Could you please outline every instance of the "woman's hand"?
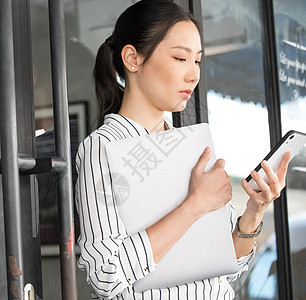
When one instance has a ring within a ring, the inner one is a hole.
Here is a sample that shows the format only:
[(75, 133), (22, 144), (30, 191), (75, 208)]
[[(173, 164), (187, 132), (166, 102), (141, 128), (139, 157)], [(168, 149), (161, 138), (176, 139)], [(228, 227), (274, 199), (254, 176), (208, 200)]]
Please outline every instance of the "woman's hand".
[[(267, 207), (276, 199), (280, 196), (280, 191), (284, 188), (287, 170), (290, 157), (290, 152), (287, 152), (284, 156), (278, 168), (277, 175), (268, 165), (264, 160), (261, 165), (269, 180), (269, 184), (268, 185), (256, 171), (252, 171), (251, 175), (254, 180), (261, 189), (261, 191), (256, 191), (251, 188), (244, 178), (241, 182), (242, 186), (250, 198), (247, 203), (245, 211), (240, 219), (239, 226), (240, 231), (246, 234), (253, 233), (259, 225), (262, 220), (263, 215)], [(239, 238), (234, 231), (233, 234), (233, 238), (237, 259), (250, 253), (252, 250), (255, 238)]]
[(200, 215), (202, 215), (210, 211), (215, 210), (220, 208), (230, 201), (232, 197), (232, 188), (230, 182), (230, 178), (227, 174), (224, 169), (225, 161), (222, 159), (217, 160), (214, 166), (210, 171), (206, 172), (204, 171), (211, 157), (211, 151), (209, 147), (207, 147), (200, 157), (197, 163), (192, 170), (189, 185), (189, 191), (188, 196), (192, 196), (190, 198), (194, 207), (199, 211)]
[(175, 209), (158, 221), (146, 229), (152, 248), (155, 263), (158, 263), (170, 249), (185, 233), (192, 225), (196, 221), (203, 215), (209, 211), (218, 209), (228, 202), (232, 197), (231, 193), (232, 189), (230, 183), (230, 179), (224, 170), (224, 160), (218, 160), (212, 169), (208, 172), (204, 171), (211, 157), (211, 152), (209, 148), (205, 148), (207, 150), (203, 152), (198, 161), (192, 170), (189, 185), (189, 193), (185, 200)]
[(261, 165), (267, 176), (269, 180), (269, 185), (264, 181), (256, 171), (252, 171), (251, 175), (254, 180), (261, 189), (261, 191), (256, 191), (251, 188), (248, 184), (244, 178), (241, 182), (242, 186), (245, 191), (250, 197), (247, 203), (247, 210), (253, 214), (263, 214), (267, 207), (276, 199), (280, 196), (281, 191), (285, 186), (286, 182), (285, 182), (287, 171), (288, 166), (290, 158), (290, 152), (286, 152), (280, 164), (278, 169), (277, 174), (268, 165), (266, 161), (262, 161)]

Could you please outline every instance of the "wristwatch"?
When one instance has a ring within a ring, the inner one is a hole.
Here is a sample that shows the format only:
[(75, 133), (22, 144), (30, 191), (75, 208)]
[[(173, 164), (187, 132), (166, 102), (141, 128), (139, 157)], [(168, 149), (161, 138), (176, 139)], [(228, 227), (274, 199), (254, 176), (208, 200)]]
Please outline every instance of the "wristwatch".
[(247, 234), (240, 231), (239, 226), (239, 221), (240, 223), (241, 216), (239, 216), (237, 220), (236, 226), (234, 232), (235, 230), (235, 234), (240, 238), (250, 238), (257, 237), (260, 233), (263, 225), (263, 221), (261, 221), (261, 222), (255, 231), (255, 232)]

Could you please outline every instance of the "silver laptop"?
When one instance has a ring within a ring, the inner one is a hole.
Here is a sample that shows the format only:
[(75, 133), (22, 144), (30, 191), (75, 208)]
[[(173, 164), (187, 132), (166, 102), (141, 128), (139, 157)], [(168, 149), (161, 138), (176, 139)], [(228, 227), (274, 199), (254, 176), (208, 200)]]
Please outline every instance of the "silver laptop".
[[(128, 234), (133, 234), (145, 229), (156, 222), (179, 205), (187, 197), (190, 175), (192, 170), (206, 146), (210, 146), (212, 150), (212, 157), (207, 166), (206, 171), (210, 170), (216, 161), (209, 125), (202, 123), (155, 133), (125, 139), (106, 144), (106, 151), (111, 174), (115, 200), (122, 220), (126, 227)], [(220, 209), (209, 213), (205, 215), (192, 225), (189, 229), (159, 262), (156, 270), (144, 278), (135, 282), (134, 286), (137, 293), (152, 288), (164, 288), (237, 272), (237, 263), (230, 228), (230, 218), (227, 205)]]

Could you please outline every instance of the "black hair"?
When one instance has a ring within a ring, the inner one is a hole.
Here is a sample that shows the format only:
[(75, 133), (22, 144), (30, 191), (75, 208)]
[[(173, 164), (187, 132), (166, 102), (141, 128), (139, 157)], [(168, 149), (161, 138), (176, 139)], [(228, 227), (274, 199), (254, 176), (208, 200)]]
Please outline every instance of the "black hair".
[(184, 11), (184, 9), (170, 0), (142, 0), (127, 8), (120, 16), (117, 21), (112, 34), (100, 47), (97, 54), (93, 75), (94, 75), (96, 93), (99, 106), (98, 126), (102, 125), (104, 120), (104, 116), (109, 113), (118, 113), (120, 109), (123, 97), (124, 87), (119, 81), (124, 82), (126, 77), (124, 66), (121, 55), (122, 50), (124, 46), (129, 44), (134, 46), (137, 51), (144, 57), (144, 65), (146, 63), (159, 43), (163, 40), (172, 26), (181, 21), (192, 21), (201, 33), (200, 26), (196, 19), (190, 14)]

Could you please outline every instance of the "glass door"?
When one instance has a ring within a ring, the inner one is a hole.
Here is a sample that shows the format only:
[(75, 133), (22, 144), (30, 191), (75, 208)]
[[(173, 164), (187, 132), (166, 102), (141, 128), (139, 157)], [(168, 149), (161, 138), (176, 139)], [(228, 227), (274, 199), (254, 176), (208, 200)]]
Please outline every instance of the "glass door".
[[(239, 216), (244, 212), (248, 196), (241, 187), (240, 180), (248, 176), (251, 170), (255, 168), (270, 149), (267, 101), (265, 97), (265, 88), (263, 62), (263, 25), (261, 21), (260, 1), (245, 1), (237, 0), (231, 1), (209, 0), (202, 0), (202, 12), (204, 32), (205, 52), (205, 62), (207, 87), (208, 117), (217, 156), (226, 159), (226, 170), (230, 176), (233, 189), (233, 198), (232, 202)], [(275, 245), (274, 230), (274, 209), (272, 204), (265, 213), (263, 231), (257, 239), (257, 253), (248, 272), (243, 273), (242, 277), (234, 282), (237, 299), (277, 299), (277, 275), (271, 271), (277, 257)]]
[[(92, 73), (98, 48), (111, 33), (117, 18), (127, 7), (136, 2), (135, 0), (125, 1), (97, 0), (93, 1), (79, 0), (63, 0), (66, 26), (65, 30), (66, 48), (67, 77), (71, 147), (72, 171), (73, 185), (76, 179), (75, 158), (79, 144), (89, 133), (97, 128), (97, 108), (94, 85), (92, 79)], [(37, 156), (41, 158), (54, 156), (54, 138), (51, 75), (50, 48), (48, 2), (36, 0), (29, 0), (30, 6), (33, 60), (35, 117)], [(38, 184), (40, 211), (40, 233), (41, 241), (43, 294), (45, 299), (61, 299), (60, 263), (58, 242), (60, 234), (59, 227), (56, 175), (47, 173), (38, 175)], [(90, 299), (90, 287), (86, 281), (86, 274), (77, 268), (77, 283), (79, 299)], [(78, 224), (78, 217), (75, 213), (76, 239), (79, 235)], [(78, 246), (76, 246), (77, 260), (80, 254)]]
[[(283, 135), (289, 130), (296, 130), (306, 133), (306, 19), (305, 21), (306, 2), (302, 0), (293, 1), (277, 0), (274, 3), (274, 15), (275, 23), (278, 64), (281, 107), (282, 131)], [(300, 149), (299, 154), (294, 157), (290, 163), (288, 171), (287, 184), (287, 190), (289, 222), (292, 274), (293, 294), (294, 299), (306, 299), (306, 189), (306, 145)]]

